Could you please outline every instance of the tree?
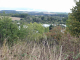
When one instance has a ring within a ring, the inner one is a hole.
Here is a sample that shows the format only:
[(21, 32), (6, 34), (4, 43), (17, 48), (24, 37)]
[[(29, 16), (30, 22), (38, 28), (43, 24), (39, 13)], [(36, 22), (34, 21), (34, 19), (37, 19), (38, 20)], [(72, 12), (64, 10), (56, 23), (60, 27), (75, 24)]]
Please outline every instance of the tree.
[(20, 27), (17, 33), (17, 36), (20, 37), (18, 38), (22, 40), (26, 38), (27, 33), (26, 32), (26, 26), (27, 28), (26, 23), (22, 23), (24, 24), (20, 24)]
[(5, 16), (1, 18), (0, 19), (0, 38), (1, 36), (0, 40), (2, 44), (5, 38), (7, 38), (7, 42), (10, 44), (11, 44), (18, 38), (17, 33), (18, 29), (19, 30), (16, 24), (12, 22), (12, 21), (9, 17), (5, 17)]
[(80, 0), (79, 1), (79, 2), (76, 2), (76, 6), (71, 9), (72, 13), (69, 13), (69, 16), (66, 24), (67, 26), (67, 30), (71, 35), (79, 37), (80, 34)]
[(49, 31), (47, 29), (49, 28), (46, 28), (47, 31), (45, 31), (45, 28), (39, 23), (39, 24), (35, 22), (33, 23), (31, 23), (27, 25), (26, 34), (28, 35), (26, 35), (28, 40), (31, 41), (29, 40), (39, 42), (39, 40), (43, 37), (44, 38), (43, 34), (45, 34), (43, 33)]
[(50, 31), (53, 27), (52, 23), (49, 27), (49, 29)]

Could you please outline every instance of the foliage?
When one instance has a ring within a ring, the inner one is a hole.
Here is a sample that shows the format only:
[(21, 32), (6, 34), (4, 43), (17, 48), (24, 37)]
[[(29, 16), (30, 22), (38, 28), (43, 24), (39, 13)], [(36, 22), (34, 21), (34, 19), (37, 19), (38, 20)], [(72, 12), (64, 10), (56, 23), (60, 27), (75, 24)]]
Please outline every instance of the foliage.
[(6, 37), (7, 39), (7, 43), (12, 44), (15, 42), (17, 42), (17, 40), (21, 39), (21, 40), (25, 39), (26, 40), (27, 38), (27, 41), (31, 40), (35, 41), (39, 41), (39, 39), (43, 38), (44, 31), (45, 32), (49, 32), (49, 28), (45, 28), (41, 25), (43, 24), (39, 24), (35, 22), (36, 23), (25, 24), (27, 23), (21, 22), (23, 23), (19, 22), (22, 24), (18, 25), (17, 26), (17, 22), (12, 22), (12, 21), (9, 17), (5, 17), (5, 16), (1, 18), (0, 21), (0, 32), (1, 42), (3, 42)]
[(57, 27), (53, 27), (50, 31), (51, 32), (46, 33), (46, 34), (48, 38), (49, 40), (49, 38), (56, 39), (58, 43), (59, 41), (60, 43), (60, 40), (62, 36), (61, 27), (59, 26), (55, 26)]
[(13, 14), (12, 17), (17, 17), (24, 18), (29, 15), (27, 14)]
[(49, 27), (45, 27), (45, 33), (49, 32)]
[[(69, 15), (65, 13), (64, 15), (63, 13), (59, 14), (47, 15), (42, 15), (44, 16), (40, 15), (29, 15), (25, 13), (8, 13), (10, 14), (6, 13), (10, 11), (5, 11), (5, 16), (18, 17), (20, 17), (22, 22), (26, 22), (31, 23), (29, 22), (35, 23), (33, 22), (41, 23), (45, 23), (52, 24), (57, 22), (57, 23), (61, 24), (65, 24), (68, 16)], [(0, 15), (3, 16), (4, 15), (1, 11)]]
[(77, 38), (80, 34), (80, 1), (78, 2), (76, 2), (76, 6), (71, 9), (72, 13), (70, 13), (68, 18), (67, 22), (66, 26), (67, 24), (67, 32), (68, 30), (70, 34), (74, 36), (77, 36)]
[(45, 29), (42, 25), (35, 22), (36, 23), (31, 23), (27, 25), (26, 34), (27, 32), (27, 39), (35, 41), (39, 41), (39, 39), (43, 37), (43, 33), (48, 31), (48, 28)]
[(17, 39), (21, 39), (21, 40), (25, 38), (26, 38), (26, 30), (23, 25), (24, 25), (23, 22), (20, 26), (20, 27), (19, 29), (19, 24), (18, 26), (16, 22), (12, 22), (12, 21), (9, 17), (5, 17), (5, 16), (1, 18), (0, 19), (0, 41), (2, 44), (5, 38), (7, 39), (7, 43), (10, 45), (14, 45), (12, 44), (15, 43), (19, 40)]
[[(2, 43), (6, 37), (8, 40), (6, 40), (10, 43), (11, 43), (16, 39), (18, 38), (17, 34), (18, 28), (16, 24), (11, 22), (13, 21), (8, 17), (5, 17), (5, 16), (1, 18), (0, 21), (0, 35), (1, 39), (0, 37)], [(13, 39), (14, 39), (14, 40), (13, 41)]]
[(53, 27), (52, 23), (49, 27), (49, 29), (50, 31)]
[(17, 34), (20, 40), (21, 38), (21, 40), (25, 39), (27, 34), (26, 33), (26, 27), (25, 29), (23, 24), (21, 25), (20, 26), (20, 27), (17, 33)]

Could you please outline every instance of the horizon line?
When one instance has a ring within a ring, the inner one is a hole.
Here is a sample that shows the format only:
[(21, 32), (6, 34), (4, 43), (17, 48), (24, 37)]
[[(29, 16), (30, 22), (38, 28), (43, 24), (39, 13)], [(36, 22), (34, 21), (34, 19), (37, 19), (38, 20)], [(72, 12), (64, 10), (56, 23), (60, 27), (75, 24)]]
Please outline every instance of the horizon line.
[[(44, 11), (32, 10), (22, 10), (10, 9), (1, 9), (0, 11), (7, 10), (19, 11), (27, 11), (32, 12), (30, 11), (37, 12), (60, 12), (58, 11)], [(68, 12), (64, 12), (63, 10), (63, 13), (70, 13)]]

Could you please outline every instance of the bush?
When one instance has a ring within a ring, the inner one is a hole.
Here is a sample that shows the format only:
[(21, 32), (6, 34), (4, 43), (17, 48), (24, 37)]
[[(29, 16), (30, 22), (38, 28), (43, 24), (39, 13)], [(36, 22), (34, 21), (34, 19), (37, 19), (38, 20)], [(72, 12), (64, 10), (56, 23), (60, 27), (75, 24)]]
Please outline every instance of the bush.
[[(17, 41), (20, 37), (20, 40), (23, 36), (23, 39), (25, 34), (23, 34), (26, 33), (25, 29), (21, 28), (19, 31), (18, 26), (17, 24), (12, 22), (12, 21), (9, 17), (5, 17), (5, 16), (1, 18), (0, 19), (0, 41), (2, 44), (5, 38), (7, 39), (7, 43), (10, 45), (13, 45), (14, 42), (18, 42)], [(23, 33), (21, 32), (25, 32)], [(22, 36), (22, 37), (21, 38), (21, 36)]]
[(30, 40), (33, 41), (31, 40), (39, 42), (39, 38), (40, 39), (44, 36), (42, 36), (45, 31), (46, 33), (45, 29), (48, 30), (48, 28), (44, 28), (42, 25), (35, 22), (36, 23), (31, 23), (26, 26), (28, 26), (26, 30), (27, 32), (26, 31), (27, 37), (27, 38), (30, 42)]
[[(52, 43), (55, 39), (57, 44), (58, 43), (59, 43), (61, 39), (63, 33), (61, 31), (61, 27), (59, 26), (57, 26), (53, 28), (49, 31), (51, 32), (46, 33), (48, 40), (50, 40), (52, 39)], [(49, 42), (50, 42), (51, 41), (49, 41)]]

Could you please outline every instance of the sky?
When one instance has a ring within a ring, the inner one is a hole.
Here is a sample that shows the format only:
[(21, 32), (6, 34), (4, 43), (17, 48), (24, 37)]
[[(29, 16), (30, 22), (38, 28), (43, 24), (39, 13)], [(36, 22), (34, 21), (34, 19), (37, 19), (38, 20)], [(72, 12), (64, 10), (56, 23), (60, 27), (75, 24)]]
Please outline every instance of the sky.
[(25, 10), (29, 11), (29, 10), (33, 11), (37, 10), (38, 11), (42, 11), (55, 12), (71, 12), (70, 8), (71, 9), (74, 5), (75, 7), (75, 3), (74, 0), (0, 0), (0, 10), (15, 10), (19, 11), (20, 10)]

